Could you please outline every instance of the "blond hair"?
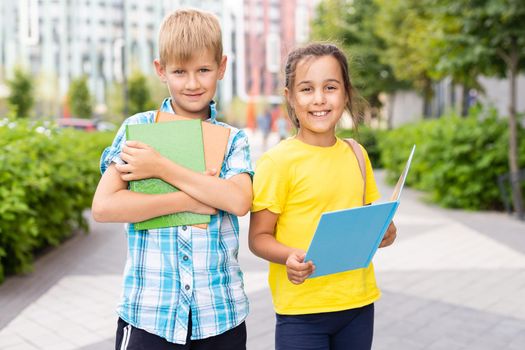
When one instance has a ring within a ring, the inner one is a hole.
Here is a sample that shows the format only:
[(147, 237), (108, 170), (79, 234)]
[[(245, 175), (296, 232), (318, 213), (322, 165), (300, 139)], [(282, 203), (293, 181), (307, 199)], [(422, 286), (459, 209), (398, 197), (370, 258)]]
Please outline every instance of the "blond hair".
[(218, 18), (214, 14), (196, 9), (180, 9), (169, 14), (164, 18), (159, 31), (159, 47), (160, 63), (164, 65), (175, 62), (187, 62), (194, 55), (200, 51), (205, 50), (209, 50), (213, 52), (215, 60), (220, 64), (223, 53), (221, 30)]

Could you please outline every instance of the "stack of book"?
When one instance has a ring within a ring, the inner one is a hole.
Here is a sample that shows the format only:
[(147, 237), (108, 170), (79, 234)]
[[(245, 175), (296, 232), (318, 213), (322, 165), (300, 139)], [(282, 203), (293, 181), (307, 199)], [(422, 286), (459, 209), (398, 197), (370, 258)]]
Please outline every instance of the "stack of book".
[[(178, 164), (196, 172), (202, 173), (207, 169), (216, 169), (219, 177), (229, 137), (230, 129), (217, 125), (164, 112), (158, 112), (156, 118), (157, 123), (145, 124), (127, 125), (126, 132), (126, 140), (136, 140), (149, 145), (158, 151), (163, 156)], [(210, 221), (210, 215), (206, 215), (187, 212), (182, 212), (162, 216), (135, 223), (135, 229), (142, 230), (185, 225), (194, 225), (204, 229)], [(177, 188), (159, 179), (153, 178), (129, 182), (131, 191), (152, 194), (160, 194), (179, 191)]]

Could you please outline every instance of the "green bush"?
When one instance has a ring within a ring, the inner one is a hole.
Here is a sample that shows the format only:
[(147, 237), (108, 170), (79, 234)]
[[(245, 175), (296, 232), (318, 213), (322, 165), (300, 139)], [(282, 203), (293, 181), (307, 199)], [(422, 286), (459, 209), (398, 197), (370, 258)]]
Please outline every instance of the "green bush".
[(366, 150), (369, 156), (371, 162), (374, 169), (382, 167), (380, 156), (380, 151), (378, 146), (377, 141), (380, 136), (384, 131), (379, 130), (364, 126), (359, 126), (357, 134), (354, 129), (341, 129), (337, 131), (337, 136), (341, 138), (352, 138), (359, 142)]
[(65, 130), (21, 120), (13, 121), (5, 119), (0, 122), (0, 145), (3, 151), (0, 155), (0, 281), (8, 274), (30, 271), (33, 253), (37, 250), (50, 245), (57, 245), (72, 233), (73, 228), (87, 229), (87, 223), (82, 214), (85, 209), (90, 207), (93, 194), (99, 178), (98, 162), (102, 149), (111, 142), (112, 135), (99, 133), (89, 133), (73, 130)]
[[(506, 118), (498, 118), (496, 111), (487, 111), (473, 110), (467, 118), (462, 118), (452, 115), (404, 126), (385, 134), (378, 140), (382, 163), (387, 172), (387, 179), (393, 182), (397, 179), (406, 161), (410, 149), (413, 144), (417, 145), (411, 169), (406, 183), (429, 193), (429, 199), (443, 206), (475, 210), (486, 209), (502, 209), (502, 202), (497, 184), (497, 176), (509, 172), (508, 161), (508, 126)], [(525, 167), (525, 131), (520, 129), (520, 166)]]

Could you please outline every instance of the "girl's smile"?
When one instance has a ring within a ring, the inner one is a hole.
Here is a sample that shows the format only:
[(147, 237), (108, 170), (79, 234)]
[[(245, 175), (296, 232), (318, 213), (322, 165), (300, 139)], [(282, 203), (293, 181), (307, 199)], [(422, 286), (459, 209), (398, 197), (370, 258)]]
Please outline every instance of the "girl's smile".
[(340, 64), (333, 56), (327, 55), (318, 57), (303, 59), (297, 63), (296, 74), (296, 82), (291, 90), (285, 90), (286, 95), (295, 112), (300, 125), (297, 136), (298, 139), (306, 143), (319, 146), (332, 146), (335, 141), (335, 127), (342, 115), (347, 101)]

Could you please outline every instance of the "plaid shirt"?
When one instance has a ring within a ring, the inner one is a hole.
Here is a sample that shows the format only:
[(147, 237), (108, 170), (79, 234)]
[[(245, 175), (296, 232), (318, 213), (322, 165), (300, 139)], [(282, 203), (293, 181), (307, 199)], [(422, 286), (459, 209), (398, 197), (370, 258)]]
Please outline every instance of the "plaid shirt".
[[(220, 334), (235, 327), (244, 321), (248, 313), (248, 300), (243, 288), (243, 276), (237, 259), (239, 245), (238, 240), (239, 230), (238, 217), (220, 210), (217, 215), (213, 215), (207, 229), (184, 226), (147, 230), (135, 230), (133, 224), (127, 224), (128, 253), (124, 273), (123, 290), (117, 311), (121, 318), (135, 327), (143, 329), (178, 344), (184, 344), (186, 340), (190, 309), (192, 320), (192, 339), (202, 339)], [(245, 173), (253, 176), (247, 137), (244, 132), (217, 121), (215, 104), (212, 100), (210, 104), (210, 116), (209, 122), (229, 127), (231, 131), (224, 162), (219, 176), (226, 179), (238, 174)], [(101, 172), (105, 171), (111, 162), (122, 163), (120, 156), (121, 149), (125, 142), (125, 125), (131, 124), (154, 123), (155, 111), (150, 111), (137, 114), (125, 120), (110, 147), (106, 148), (101, 158)], [(169, 98), (162, 103), (161, 111), (174, 113)]]

